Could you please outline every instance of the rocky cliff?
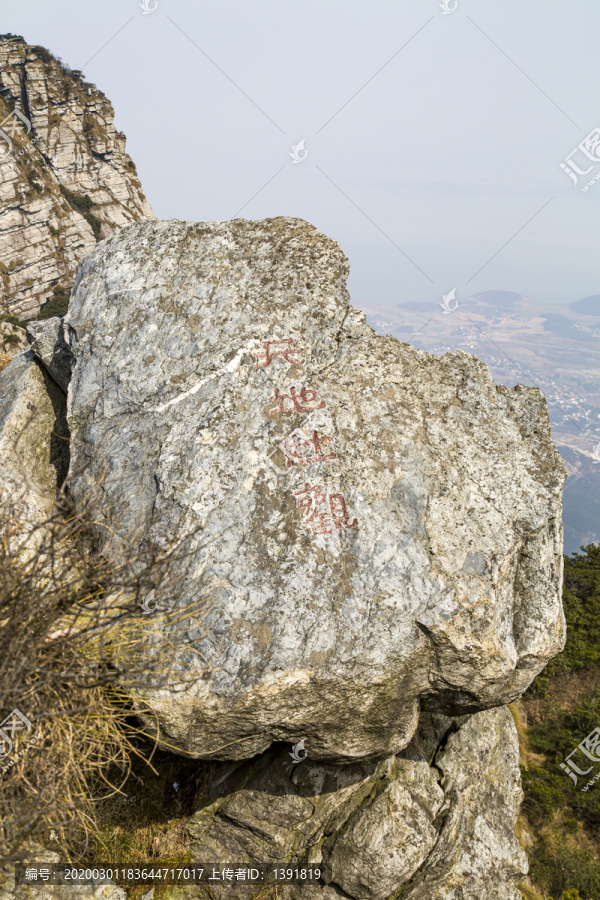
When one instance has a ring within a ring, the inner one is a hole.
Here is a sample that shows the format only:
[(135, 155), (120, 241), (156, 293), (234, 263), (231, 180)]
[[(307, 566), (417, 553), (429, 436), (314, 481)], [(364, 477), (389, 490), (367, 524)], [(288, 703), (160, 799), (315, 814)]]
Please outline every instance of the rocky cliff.
[[(551, 438), (545, 403), (537, 388), (496, 386), (484, 364), (462, 351), (439, 358), (373, 332), (350, 303), (345, 285), (349, 264), (336, 243), (301, 219), (219, 223), (141, 222), (100, 243), (79, 267), (68, 315), (29, 328), (30, 349), (5, 370), (0, 389), (14, 400), (41, 389), (40, 366), (67, 402), (73, 499), (100, 485), (99, 532), (165, 548), (184, 538), (185, 564), (173, 563), (176, 589), (155, 589), (155, 613), (141, 622), (149, 679), (131, 698), (148, 705), (167, 745), (189, 757), (226, 761), (198, 797), (189, 828), (195, 859), (228, 862), (310, 863), (319, 867), (320, 879), (312, 888), (286, 888), (283, 896), (380, 900), (519, 899), (517, 883), (527, 867), (513, 832), (521, 796), (516, 729), (506, 707), (563, 646), (561, 490), (565, 472)], [(195, 679), (157, 690), (152, 685), (155, 628), (161, 628), (161, 611), (205, 600), (205, 615), (179, 622), (170, 636), (195, 640), (195, 654), (181, 650), (179, 666)], [(27, 464), (7, 442), (0, 480)], [(48, 404), (36, 445), (57, 432)], [(48, 482), (47, 466), (32, 484), (31, 510)]]
[(134, 163), (125, 152), (125, 136), (114, 129), (114, 108), (100, 90), (84, 81), (80, 72), (72, 71), (42, 47), (29, 45), (19, 36), (0, 34), (0, 317), (33, 318), (46, 300), (68, 296), (78, 264), (97, 242), (139, 219), (155, 218), (144, 196)]

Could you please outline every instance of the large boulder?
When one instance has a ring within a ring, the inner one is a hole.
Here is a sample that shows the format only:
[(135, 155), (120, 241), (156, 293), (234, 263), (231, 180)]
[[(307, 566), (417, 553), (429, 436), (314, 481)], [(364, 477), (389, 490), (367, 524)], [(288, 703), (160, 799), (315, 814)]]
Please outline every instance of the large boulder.
[[(518, 697), (563, 643), (561, 490), (565, 471), (551, 439), (545, 402), (537, 388), (496, 386), (484, 364), (462, 351), (436, 357), (374, 332), (347, 300), (348, 263), (338, 245), (303, 220), (280, 218), (220, 223), (142, 222), (99, 244), (80, 267), (64, 331), (75, 361), (67, 401), (76, 497), (93, 481), (102, 483), (102, 516), (111, 533), (168, 547), (187, 534), (176, 594), (156, 595), (159, 609), (206, 601), (206, 616), (181, 624), (196, 641), (196, 654), (181, 650), (180, 667), (198, 674), (192, 685), (143, 690), (143, 700), (153, 707), (168, 745), (200, 758), (241, 759), (263, 752), (275, 741), (304, 742), (312, 759), (337, 763), (385, 759), (409, 744), (422, 709), (454, 716), (504, 704)], [(348, 849), (360, 840), (348, 835)]]

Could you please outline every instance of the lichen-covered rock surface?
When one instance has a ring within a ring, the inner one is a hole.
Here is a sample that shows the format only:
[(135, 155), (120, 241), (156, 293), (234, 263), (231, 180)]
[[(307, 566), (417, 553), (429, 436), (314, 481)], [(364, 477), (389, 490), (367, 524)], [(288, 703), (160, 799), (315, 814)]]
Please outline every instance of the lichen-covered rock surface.
[[(483, 362), (461, 351), (438, 358), (373, 332), (347, 299), (348, 263), (338, 245), (302, 219), (278, 219), (219, 223), (141, 222), (100, 243), (79, 268), (65, 330), (75, 362), (67, 396), (73, 472), (83, 472), (72, 487), (76, 497), (90, 481), (102, 479), (104, 522), (125, 539), (134, 535), (167, 547), (188, 533), (176, 594), (155, 592), (159, 608), (205, 600), (207, 616), (184, 624), (198, 652), (181, 654), (181, 666), (198, 672), (192, 687), (144, 691), (170, 745), (202, 758), (243, 759), (264, 751), (275, 741), (304, 742), (311, 758), (336, 764), (390, 758), (411, 741), (422, 710), (459, 716), (516, 699), (563, 644), (561, 493), (564, 471), (551, 437), (545, 402), (537, 388), (496, 386)], [(361, 844), (359, 827), (346, 835), (345, 854)], [(392, 792), (380, 801), (392, 807), (403, 800)]]
[[(284, 900), (334, 900), (340, 896), (360, 900), (476, 900), (521, 900), (517, 885), (527, 872), (527, 862), (514, 833), (522, 795), (517, 731), (510, 712), (503, 707), (454, 720), (426, 713), (412, 742), (400, 755), (379, 762), (336, 766), (309, 759), (295, 764), (287, 748), (273, 748), (247, 763), (227, 763), (215, 772), (208, 788), (198, 798), (199, 809), (188, 822), (194, 860), (221, 864), (261, 862), (269, 870), (312, 866), (313, 882), (279, 888)], [(237, 882), (223, 896), (251, 897), (254, 891)], [(186, 888), (181, 896), (200, 896), (196, 888)]]
[(444, 792), (444, 801), (438, 817), (442, 823), (436, 843), (425, 864), (400, 896), (404, 900), (445, 900), (452, 889), (456, 900), (522, 900), (517, 885), (528, 871), (527, 858), (515, 835), (515, 827), (523, 795), (521, 787), (518, 734), (511, 714), (506, 708), (491, 710), (467, 717), (449, 737), (443, 748), (435, 755), (434, 765), (441, 773), (441, 786)]
[(50, 515), (54, 507), (58, 486), (66, 477), (68, 464), (68, 431), (66, 423), (66, 396), (47, 375), (30, 349), (16, 357), (0, 375), (0, 503), (5, 516), (10, 512), (14, 536), (23, 527), (25, 535), (32, 526), (36, 527)]
[(60, 317), (53, 317), (39, 322), (32, 322), (27, 325), (25, 333), (34, 355), (42, 364), (52, 379), (61, 389), (66, 394), (71, 376), (72, 358), (68, 337), (64, 336), (64, 320)]

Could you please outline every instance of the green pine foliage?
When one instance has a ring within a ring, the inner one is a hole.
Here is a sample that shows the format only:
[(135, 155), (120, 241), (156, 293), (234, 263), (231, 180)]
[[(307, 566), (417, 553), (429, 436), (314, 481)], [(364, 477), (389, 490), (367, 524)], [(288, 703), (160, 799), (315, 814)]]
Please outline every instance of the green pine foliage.
[(564, 652), (557, 656), (538, 677), (534, 683), (535, 689), (539, 690), (555, 675), (561, 671), (574, 671), (586, 668), (597, 663), (600, 659), (600, 546), (590, 545), (572, 556), (565, 558), (563, 601), (568, 628), (567, 643)]
[(600, 770), (600, 764), (596, 765), (587, 778), (580, 778), (577, 787), (559, 765), (595, 727), (600, 727), (600, 687), (581, 690), (579, 698), (570, 709), (566, 693), (568, 676), (574, 674), (580, 678), (590, 678), (592, 685), (600, 683), (593, 676), (600, 671), (600, 547), (591, 545), (565, 560), (564, 588), (563, 599), (568, 631), (565, 650), (551, 662), (535, 681), (523, 699), (542, 701), (543, 715), (527, 729), (528, 748), (541, 763), (522, 766), (524, 798), (522, 810), (535, 843), (530, 850), (530, 876), (546, 896), (570, 900), (600, 900), (600, 780), (585, 792), (580, 789)]

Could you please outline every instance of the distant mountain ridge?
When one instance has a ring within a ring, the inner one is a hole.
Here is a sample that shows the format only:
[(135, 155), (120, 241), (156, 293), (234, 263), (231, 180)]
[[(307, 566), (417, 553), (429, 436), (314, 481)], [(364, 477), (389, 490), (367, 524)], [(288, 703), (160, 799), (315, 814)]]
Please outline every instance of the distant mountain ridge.
[(490, 290), (474, 295), (477, 300), (484, 302), (496, 308), (502, 307), (509, 308), (513, 306), (522, 299), (522, 295), (516, 292), (500, 290)]
[(600, 294), (595, 295), (591, 295), (570, 304), (570, 308), (579, 313), (586, 315), (600, 316)]

